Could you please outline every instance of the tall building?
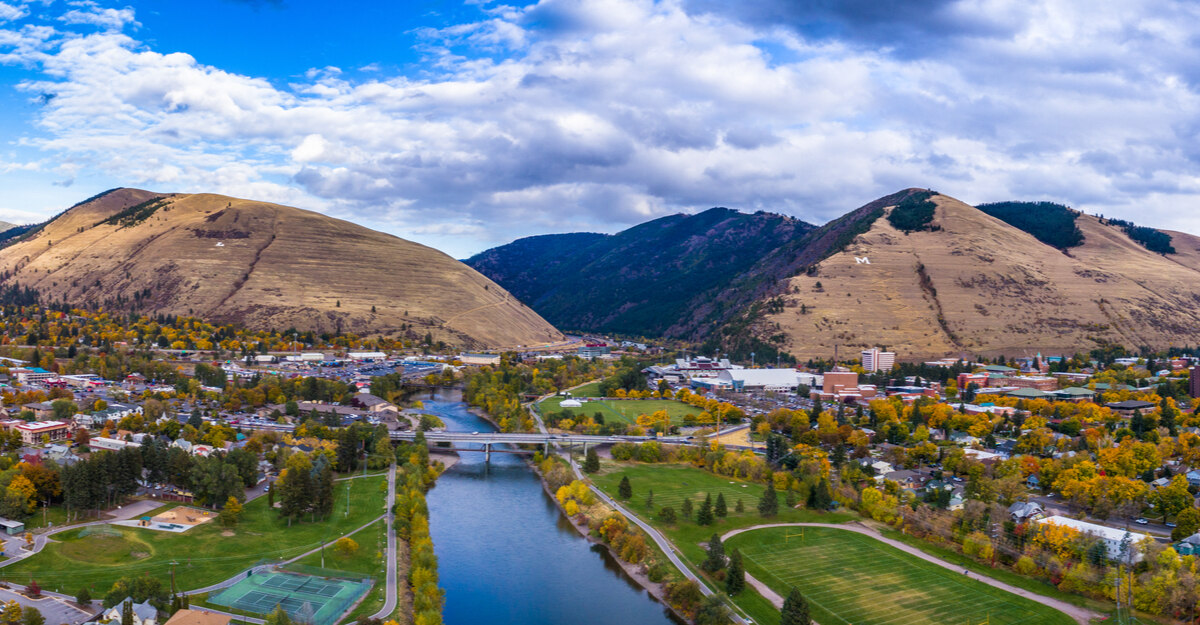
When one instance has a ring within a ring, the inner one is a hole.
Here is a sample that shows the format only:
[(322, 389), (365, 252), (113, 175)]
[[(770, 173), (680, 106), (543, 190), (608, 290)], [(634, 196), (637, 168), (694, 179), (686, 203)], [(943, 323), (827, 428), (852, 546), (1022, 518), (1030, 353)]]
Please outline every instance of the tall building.
[(868, 372), (885, 371), (890, 371), (893, 367), (895, 363), (895, 353), (891, 352), (881, 351), (877, 348), (861, 351), (861, 359), (863, 368)]
[(1200, 397), (1200, 366), (1194, 366), (1190, 369), (1189, 386), (1190, 396), (1194, 398)]

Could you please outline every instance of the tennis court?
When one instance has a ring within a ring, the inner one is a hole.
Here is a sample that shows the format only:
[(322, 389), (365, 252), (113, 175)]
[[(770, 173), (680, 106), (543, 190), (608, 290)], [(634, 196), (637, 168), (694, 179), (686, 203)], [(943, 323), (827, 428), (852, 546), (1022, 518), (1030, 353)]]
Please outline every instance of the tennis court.
[(371, 587), (368, 580), (341, 579), (280, 572), (250, 574), (233, 586), (210, 598), (210, 603), (264, 615), (269, 614), (278, 604), (294, 621), (316, 625), (332, 625)]

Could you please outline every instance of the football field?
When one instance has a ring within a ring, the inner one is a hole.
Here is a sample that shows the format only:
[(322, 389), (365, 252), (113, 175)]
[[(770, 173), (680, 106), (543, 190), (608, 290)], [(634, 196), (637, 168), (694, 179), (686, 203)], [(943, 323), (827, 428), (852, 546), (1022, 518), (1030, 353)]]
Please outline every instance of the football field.
[(734, 548), (740, 549), (748, 572), (784, 597), (796, 586), (809, 602), (813, 619), (824, 625), (905, 625), (911, 623), (955, 625), (1070, 625), (1076, 622), (1065, 614), (1027, 599), (987, 585), (958, 571), (952, 571), (905, 553), (867, 536), (844, 530), (808, 527), (804, 528), (773, 528), (750, 531), (730, 538), (725, 544), (727, 553)]

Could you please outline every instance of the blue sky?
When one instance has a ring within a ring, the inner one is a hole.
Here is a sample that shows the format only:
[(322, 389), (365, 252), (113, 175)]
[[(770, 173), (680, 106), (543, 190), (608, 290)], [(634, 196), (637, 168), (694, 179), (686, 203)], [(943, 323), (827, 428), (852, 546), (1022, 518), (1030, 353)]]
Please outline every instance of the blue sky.
[(661, 215), (718, 206), (787, 213), (819, 224), (900, 187), (931, 187), (969, 202), (1043, 198), (1153, 226), (1200, 232), (1197, 135), (1200, 131), (1200, 19), (1196, 3), (1140, 0), (1106, 3), (1078, 0), (760, 0), (743, 4), (716, 0), (541, 0), (535, 3), (459, 2), (172, 1), (0, 0), (0, 220), (37, 221), (97, 192), (116, 186), (231, 194), (318, 210), (428, 244), (461, 257), (524, 235), (580, 230), (613, 231)]

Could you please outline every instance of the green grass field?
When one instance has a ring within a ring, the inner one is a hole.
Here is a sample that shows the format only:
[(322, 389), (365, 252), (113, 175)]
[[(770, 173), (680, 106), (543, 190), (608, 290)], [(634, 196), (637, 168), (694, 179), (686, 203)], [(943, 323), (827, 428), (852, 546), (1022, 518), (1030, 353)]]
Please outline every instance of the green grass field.
[[(706, 555), (701, 545), (715, 533), (722, 534), (731, 530), (764, 523), (797, 522), (841, 523), (854, 519), (852, 514), (786, 508), (781, 497), (779, 515), (769, 519), (762, 518), (757, 511), (757, 505), (766, 485), (721, 477), (689, 465), (675, 464), (650, 464), (603, 462), (601, 472), (592, 476), (594, 483), (611, 496), (616, 497), (621, 477), (629, 477), (634, 496), (627, 503), (631, 510), (660, 530), (674, 543), (696, 571)], [(707, 493), (711, 493), (715, 499), (718, 493), (724, 493), (727, 501), (728, 515), (711, 526), (700, 526), (693, 520), (680, 520), (670, 525), (657, 520), (657, 511), (668, 504), (677, 510), (685, 497), (691, 498), (696, 509)], [(758, 623), (778, 622), (780, 612), (765, 599), (752, 590), (747, 590), (734, 597), (735, 604)], [(654, 514), (647, 511), (644, 501), (650, 488), (654, 491)], [(745, 512), (735, 512), (736, 501), (741, 498)]]
[(616, 400), (586, 401), (580, 408), (563, 408), (559, 405), (566, 397), (549, 397), (538, 405), (543, 415), (565, 411), (573, 416), (591, 416), (598, 412), (604, 416), (605, 422), (635, 423), (639, 414), (650, 414), (659, 410), (666, 410), (673, 425), (681, 424), (684, 416), (690, 414), (697, 417), (703, 410), (679, 401), (658, 399)]
[(740, 549), (748, 572), (785, 597), (793, 586), (798, 588), (810, 604), (813, 618), (823, 625), (896, 625), (910, 623), (929, 623), (951, 625), (978, 625), (986, 622), (993, 625), (1070, 625), (1075, 621), (1062, 613), (904, 553), (867, 536), (834, 528), (804, 528), (802, 537), (800, 528), (769, 528), (740, 534), (726, 541), (726, 550)]
[[(184, 590), (216, 583), (262, 560), (278, 560), (297, 556), (360, 526), (383, 514), (386, 478), (379, 476), (340, 482), (336, 485), (334, 511), (330, 519), (316, 522), (294, 522), (291, 527), (273, 510), (268, 510), (265, 496), (246, 504), (241, 521), (230, 537), (216, 521), (197, 526), (182, 534), (113, 525), (121, 537), (94, 535), (80, 538), (78, 529), (52, 536), (52, 542), (37, 554), (0, 569), (0, 579), (21, 582), (35, 580), (45, 589), (73, 593), (86, 584), (95, 596), (102, 596), (116, 579), (126, 575), (148, 574), (163, 579), (169, 579), (172, 561), (179, 563), (174, 567), (177, 586)], [(349, 514), (346, 507), (347, 493), (350, 501)]]

